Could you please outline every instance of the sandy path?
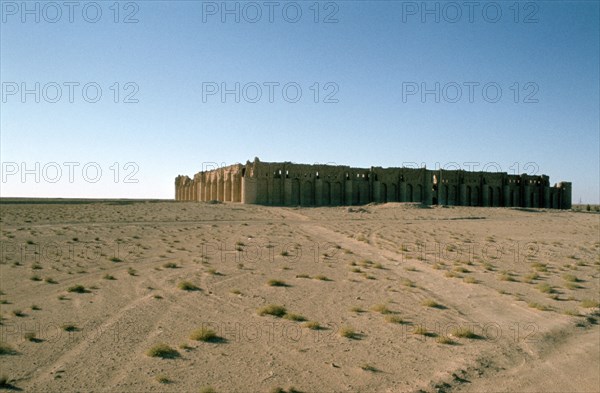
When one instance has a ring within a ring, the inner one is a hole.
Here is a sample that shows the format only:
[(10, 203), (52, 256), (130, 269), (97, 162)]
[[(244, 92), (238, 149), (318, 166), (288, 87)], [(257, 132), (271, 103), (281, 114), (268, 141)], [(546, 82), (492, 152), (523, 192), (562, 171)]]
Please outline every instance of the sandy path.
[[(502, 348), (494, 348), (493, 352), (483, 355), (485, 365), (469, 365), (468, 373), (462, 376), (471, 383), (454, 383), (456, 389), (475, 392), (482, 391), (512, 391), (535, 392), (540, 391), (567, 392), (599, 392), (600, 380), (599, 369), (583, 365), (600, 365), (600, 333), (595, 327), (581, 335), (573, 328), (572, 321), (566, 316), (539, 312), (530, 308), (522, 302), (511, 301), (501, 296), (494, 290), (483, 286), (449, 282), (440, 271), (416, 260), (405, 260), (401, 263), (391, 262), (401, 258), (398, 254), (348, 237), (322, 226), (299, 213), (280, 208), (280, 214), (298, 222), (302, 231), (318, 239), (325, 239), (352, 251), (357, 255), (383, 264), (392, 276), (401, 277), (400, 267), (412, 266), (418, 270), (410, 275), (427, 294), (422, 298), (430, 297), (459, 312), (466, 322), (487, 326), (500, 326), (503, 336), (494, 342)], [(515, 341), (516, 326), (536, 326), (523, 334), (535, 330), (535, 337)], [(536, 338), (551, 334), (566, 336), (560, 346), (550, 346), (545, 340)], [(444, 381), (452, 386), (452, 381)]]

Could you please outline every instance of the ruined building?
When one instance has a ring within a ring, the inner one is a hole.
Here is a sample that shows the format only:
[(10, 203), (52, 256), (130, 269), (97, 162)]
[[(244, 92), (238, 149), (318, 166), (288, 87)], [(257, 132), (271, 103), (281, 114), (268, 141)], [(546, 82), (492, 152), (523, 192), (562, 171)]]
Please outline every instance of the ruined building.
[(474, 172), (459, 170), (436, 170), (405, 168), (354, 168), (346, 166), (293, 164), (289, 162), (277, 163), (265, 163), (256, 158), (253, 162), (248, 161), (244, 164), (238, 164), (198, 173), (192, 179), (186, 176), (178, 176), (175, 180), (175, 200), (180, 201), (217, 201), (280, 206), (320, 206), (359, 205), (374, 202), (420, 202), (427, 205), (451, 205), (497, 207), (521, 207), (571, 209), (571, 182), (562, 182), (550, 187), (549, 176), (511, 175), (506, 173)]

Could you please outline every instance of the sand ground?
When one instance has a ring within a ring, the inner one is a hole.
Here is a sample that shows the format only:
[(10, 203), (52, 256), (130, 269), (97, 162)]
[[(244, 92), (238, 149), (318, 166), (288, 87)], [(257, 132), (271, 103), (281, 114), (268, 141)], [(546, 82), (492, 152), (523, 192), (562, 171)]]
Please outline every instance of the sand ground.
[[(600, 263), (600, 215), (593, 213), (529, 209), (445, 207), (424, 208), (410, 203), (326, 208), (283, 208), (229, 204), (103, 201), (77, 204), (1, 204), (0, 312), (0, 375), (8, 377), (5, 388), (36, 392), (118, 391), (123, 392), (244, 392), (271, 392), (277, 387), (289, 392), (450, 392), (598, 392), (600, 384), (600, 331), (598, 306)], [(160, 342), (174, 349), (171, 358), (149, 356), (148, 351)], [(202, 327), (218, 336), (204, 341), (193, 339), (191, 334)], [(270, 305), (285, 307), (280, 316), (261, 315), (260, 310)], [(196, 289), (179, 289), (184, 282)]]

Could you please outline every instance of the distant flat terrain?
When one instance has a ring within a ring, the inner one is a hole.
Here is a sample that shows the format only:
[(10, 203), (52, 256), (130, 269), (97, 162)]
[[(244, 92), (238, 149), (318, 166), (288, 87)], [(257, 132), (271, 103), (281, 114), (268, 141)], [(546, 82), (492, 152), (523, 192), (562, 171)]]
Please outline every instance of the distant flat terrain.
[(292, 208), (186, 202), (115, 200), (35, 200), (4, 198), (0, 200), (1, 235), (0, 276), (0, 373), (9, 389), (40, 392), (111, 391), (132, 392), (271, 392), (278, 388), (286, 392), (597, 392), (600, 385), (600, 333), (598, 301), (600, 286), (600, 217), (597, 213), (533, 209), (422, 206), (397, 203), (348, 207)]

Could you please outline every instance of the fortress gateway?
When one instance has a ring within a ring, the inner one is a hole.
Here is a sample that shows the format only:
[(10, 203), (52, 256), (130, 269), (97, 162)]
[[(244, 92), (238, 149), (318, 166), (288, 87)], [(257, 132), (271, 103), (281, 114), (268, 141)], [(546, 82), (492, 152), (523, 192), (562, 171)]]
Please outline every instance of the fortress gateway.
[(244, 164), (237, 164), (195, 174), (192, 180), (187, 176), (178, 176), (175, 180), (175, 200), (180, 201), (217, 201), (280, 206), (330, 206), (393, 202), (420, 202), (427, 205), (450, 205), (496, 207), (521, 207), (571, 209), (571, 182), (562, 182), (550, 187), (549, 176), (511, 175), (506, 173), (472, 172), (461, 170), (436, 170), (405, 168), (354, 168), (346, 166), (293, 164), (289, 162), (277, 163), (262, 162), (256, 157), (253, 162), (248, 161)]

